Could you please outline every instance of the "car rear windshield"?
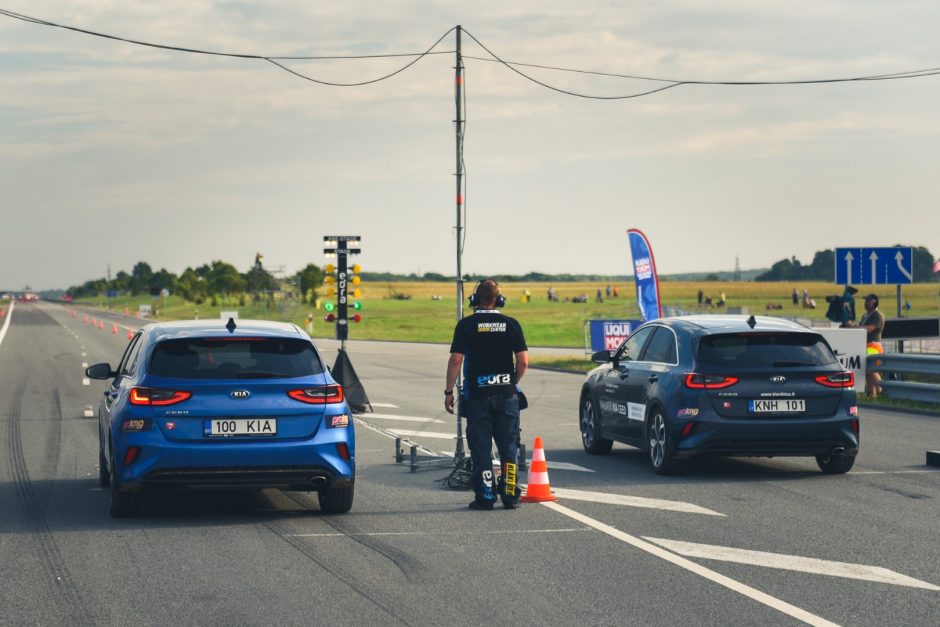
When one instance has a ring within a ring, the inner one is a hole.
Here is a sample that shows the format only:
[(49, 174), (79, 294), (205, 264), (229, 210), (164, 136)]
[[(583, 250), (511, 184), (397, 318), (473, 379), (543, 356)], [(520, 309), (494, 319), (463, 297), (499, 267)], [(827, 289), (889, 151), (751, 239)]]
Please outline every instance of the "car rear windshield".
[(706, 336), (701, 339), (697, 352), (697, 364), (706, 369), (727, 370), (745, 368), (775, 368), (819, 366), (833, 364), (836, 360), (832, 352), (820, 335), (808, 333), (740, 333), (738, 334), (721, 334)]
[(148, 370), (152, 375), (187, 379), (262, 379), (302, 377), (322, 373), (323, 367), (315, 350), (309, 341), (277, 338), (189, 338), (169, 340), (157, 344), (152, 353)]

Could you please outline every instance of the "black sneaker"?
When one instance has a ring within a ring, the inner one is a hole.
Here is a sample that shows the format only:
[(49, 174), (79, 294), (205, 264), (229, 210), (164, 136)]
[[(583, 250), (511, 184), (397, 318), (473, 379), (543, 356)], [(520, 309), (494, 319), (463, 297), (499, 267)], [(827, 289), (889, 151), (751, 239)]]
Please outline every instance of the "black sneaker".
[(485, 511), (492, 510), (494, 505), (493, 502), (479, 499), (474, 499), (468, 506), (469, 509), (476, 510), (483, 510)]
[(506, 499), (502, 501), (502, 502), (505, 509), (517, 509), (520, 504), (520, 500), (516, 499), (510, 500), (511, 499)]

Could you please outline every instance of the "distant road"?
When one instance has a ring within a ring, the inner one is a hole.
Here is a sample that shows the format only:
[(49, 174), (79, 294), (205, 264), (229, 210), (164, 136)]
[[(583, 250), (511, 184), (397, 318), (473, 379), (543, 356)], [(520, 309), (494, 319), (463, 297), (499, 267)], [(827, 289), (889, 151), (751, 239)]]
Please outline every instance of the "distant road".
[[(940, 542), (936, 541), (940, 472), (924, 465), (924, 450), (940, 444), (940, 418), (867, 410), (862, 414), (862, 453), (848, 476), (822, 476), (812, 459), (717, 460), (697, 463), (682, 477), (659, 477), (651, 472), (641, 452), (621, 445), (602, 458), (584, 454), (576, 427), (580, 376), (532, 370), (523, 382), (531, 407), (523, 413), (523, 438), (529, 448), (535, 435), (544, 438), (556, 504), (528, 504), (516, 511), (468, 512), (469, 493), (440, 489), (446, 469), (411, 472), (392, 461), (394, 431), (425, 432), (412, 438), (434, 452), (452, 452), (454, 422), (443, 410), (443, 381), (448, 346), (351, 341), (348, 352), (376, 409), (357, 428), (358, 487), (352, 512), (343, 516), (320, 515), (315, 497), (271, 491), (218, 491), (152, 498), (143, 517), (116, 521), (107, 513), (107, 494), (97, 487), (97, 434), (94, 420), (84, 416), (102, 395), (103, 382), (84, 382), (82, 364), (118, 360), (136, 320), (104, 313), (102, 330), (65, 315), (65, 308), (49, 304), (17, 304), (0, 353), (0, 624), (347, 624), (366, 625), (593, 624), (936, 625), (940, 614)], [(325, 358), (332, 363), (336, 342), (318, 341)]]

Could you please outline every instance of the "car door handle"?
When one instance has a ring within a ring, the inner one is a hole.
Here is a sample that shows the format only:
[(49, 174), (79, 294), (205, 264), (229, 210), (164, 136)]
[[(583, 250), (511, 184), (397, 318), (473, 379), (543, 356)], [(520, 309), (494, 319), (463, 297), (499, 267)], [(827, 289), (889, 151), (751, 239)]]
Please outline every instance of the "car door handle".
[(647, 378), (650, 383), (654, 383), (658, 381), (659, 378), (658, 375), (651, 375)]

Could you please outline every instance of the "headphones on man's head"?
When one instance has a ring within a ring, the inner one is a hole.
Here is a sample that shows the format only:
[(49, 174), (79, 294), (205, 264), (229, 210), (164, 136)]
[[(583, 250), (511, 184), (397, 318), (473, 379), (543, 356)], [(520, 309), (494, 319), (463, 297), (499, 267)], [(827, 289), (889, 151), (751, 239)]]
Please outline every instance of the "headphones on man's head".
[(499, 288), (499, 283), (494, 279), (486, 278), (479, 281), (475, 286), (473, 291), (469, 297), (469, 303), (471, 308), (476, 309), (480, 307), (480, 301), (477, 295), (477, 292), (482, 284), (486, 281), (491, 281), (496, 286), (497, 292), (495, 303), (495, 307), (498, 308), (505, 306), (506, 300)]

